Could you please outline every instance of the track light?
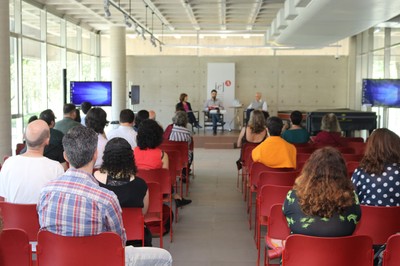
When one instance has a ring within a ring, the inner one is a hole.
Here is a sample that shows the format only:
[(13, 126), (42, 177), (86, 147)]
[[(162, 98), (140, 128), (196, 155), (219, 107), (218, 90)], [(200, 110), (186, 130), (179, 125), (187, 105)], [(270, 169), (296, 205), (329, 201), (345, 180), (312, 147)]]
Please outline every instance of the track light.
[(160, 42), (159, 47), (159, 51), (162, 52), (162, 46)]
[(143, 28), (141, 28), (142, 30), (141, 34), (144, 41), (145, 39), (146, 41), (145, 33), (145, 29)]
[(131, 24), (129, 16), (125, 14), (124, 16), (125, 18), (125, 24), (128, 28), (132, 27), (132, 22)]
[(104, 14), (106, 18), (109, 18), (111, 15), (111, 13), (109, 9), (110, 4), (109, 0), (104, 0)]

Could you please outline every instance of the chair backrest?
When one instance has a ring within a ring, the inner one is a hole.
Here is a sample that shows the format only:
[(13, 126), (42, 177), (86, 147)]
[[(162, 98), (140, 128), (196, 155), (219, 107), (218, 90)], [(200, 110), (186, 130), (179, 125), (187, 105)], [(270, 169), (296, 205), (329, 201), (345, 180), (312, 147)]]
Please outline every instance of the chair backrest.
[(81, 237), (62, 236), (46, 231), (40, 231), (38, 235), (37, 256), (37, 266), (48, 266), (52, 265), (65, 266), (71, 266), (69, 265), (80, 266), (92, 265), (101, 266), (108, 266), (110, 265), (121, 266), (125, 265), (125, 253), (120, 236), (113, 232), (105, 232), (98, 235)]
[(168, 155), (169, 161), (169, 165), (168, 169), (170, 174), (171, 184), (175, 184), (176, 180), (176, 177), (179, 175), (178, 170), (180, 170), (182, 169), (182, 165), (180, 157), (180, 153), (178, 151), (174, 150), (170, 149), (172, 150), (165, 150), (165, 151)]
[(364, 139), (361, 137), (344, 137), (343, 140), (343, 142), (347, 143), (350, 142), (364, 143)]
[(263, 164), (259, 162), (254, 162), (251, 167), (250, 171), (251, 185), (252, 185), (256, 186), (258, 182), (260, 174), (260, 173), (265, 172), (289, 172), (293, 174), (293, 172), (296, 172), (296, 170), (292, 168), (273, 168), (266, 166)]
[(374, 245), (381, 245), (385, 243), (390, 236), (400, 231), (400, 207), (383, 207), (373, 206), (361, 205), (361, 211), (362, 215), (360, 220), (356, 227), (354, 235), (367, 235), (371, 237)]
[(296, 161), (297, 163), (301, 162), (305, 162), (310, 158), (311, 154), (312, 153), (306, 153), (300, 152), (302, 153), (297, 153), (296, 156)]
[(10, 228), (18, 228), (24, 230), (27, 234), (30, 241), (37, 241), (37, 234), (40, 228), (38, 214), (36, 208), (36, 204), (18, 204), (7, 202), (0, 202), (0, 207), (3, 218), (4, 227), (5, 229)]
[(126, 231), (127, 240), (142, 240), (142, 245), (144, 245), (144, 216), (142, 212), (142, 208), (138, 208), (124, 207), (126, 208), (122, 208), (122, 216), (124, 227)]
[(289, 172), (269, 171), (260, 172), (257, 186), (259, 188), (263, 187), (265, 185), (270, 185), (289, 186), (293, 186), (294, 183), (296, 179), (299, 175), (301, 171), (295, 170)]
[(363, 155), (361, 154), (352, 154), (342, 153), (342, 155), (346, 162), (353, 161), (355, 161), (360, 162), (363, 157)]
[(160, 213), (160, 214), (162, 218), (162, 214), (163, 206), (162, 208), (163, 202), (163, 197), (161, 191), (161, 187), (159, 183), (152, 182), (148, 182), (147, 185), (148, 185), (149, 197), (149, 201), (148, 214), (153, 213)]
[(387, 242), (386, 248), (383, 254), (383, 266), (398, 266), (400, 261), (400, 234), (396, 234), (391, 236), (390, 236)]
[(0, 265), (5, 266), (16, 266), (14, 265), (23, 266), (31, 266), (32, 262), (31, 244), (29, 242), (28, 236), (24, 230), (15, 228), (13, 229), (4, 229), (0, 236)]
[(345, 146), (337, 146), (339, 147), (334, 147), (338, 150), (343, 154), (355, 154), (355, 150), (351, 147)]
[(251, 153), (252, 155), (252, 150), (258, 145), (251, 143), (244, 143), (242, 147), (242, 158), (243, 164), (245, 167), (249, 167), (253, 161), (252, 158)]
[(290, 235), (286, 240), (285, 247), (283, 251), (282, 262), (282, 266), (322, 266), (320, 265), (329, 266), (347, 265), (362, 266), (373, 266), (373, 258), (372, 241), (370, 237), (366, 236), (327, 237), (318, 237), (294, 234), (296, 235)]
[(347, 161), (346, 164), (348, 174), (349, 178), (351, 178), (355, 170), (359, 165), (359, 161)]
[(360, 142), (349, 142), (345, 143), (346, 148), (347, 147), (350, 147), (354, 149), (354, 153), (357, 154), (363, 154), (365, 153), (366, 145), (368, 143)]
[(260, 215), (263, 216), (269, 217), (270, 215), (270, 211), (272, 206), (276, 204), (283, 204), (288, 192), (292, 189), (292, 186), (288, 186), (268, 185), (264, 185), (259, 192), (260, 206)]
[(170, 173), (168, 169), (160, 168), (158, 169), (138, 169), (137, 176), (141, 177), (142, 179), (146, 181), (146, 183), (151, 182), (159, 183), (161, 187), (161, 193), (166, 194), (171, 194), (171, 182)]
[(189, 160), (189, 149), (188, 142), (182, 141), (174, 141), (164, 140), (160, 146), (161, 149), (165, 151), (170, 150), (175, 150), (179, 152), (180, 152), (181, 162), (182, 160), (183, 167), (187, 167)]
[(309, 153), (309, 154), (313, 153), (316, 149), (314, 146), (298, 147), (297, 145), (296, 148), (297, 153)]
[(290, 234), (290, 229), (288, 226), (286, 218), (283, 213), (282, 210), (282, 204), (274, 204), (270, 209), (270, 215), (268, 220), (267, 233), (267, 238), (270, 238), (282, 240), (286, 239)]

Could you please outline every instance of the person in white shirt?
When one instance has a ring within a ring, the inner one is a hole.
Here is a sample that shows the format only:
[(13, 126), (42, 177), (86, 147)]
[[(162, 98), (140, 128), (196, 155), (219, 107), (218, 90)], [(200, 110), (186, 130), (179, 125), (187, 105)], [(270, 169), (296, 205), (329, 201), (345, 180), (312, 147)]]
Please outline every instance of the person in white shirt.
[[(217, 100), (217, 92), (214, 88), (211, 92), (211, 98), (207, 100), (204, 104), (204, 110), (205, 112), (209, 112), (210, 117), (211, 116), (213, 124), (213, 135), (216, 135), (217, 131), (217, 124), (220, 119), (219, 111), (224, 109), (222, 101), (221, 102), (218, 98)], [(210, 111), (215, 111), (213, 110), (218, 111), (215, 113), (210, 113)], [(224, 124), (225, 124), (222, 120), (221, 122)]]
[(50, 130), (48, 124), (43, 120), (36, 120), (28, 124), (24, 135), (26, 142), (27, 150), (24, 154), (10, 157), (5, 161), (0, 173), (0, 196), (4, 197), (7, 202), (26, 204), (34, 204), (38, 203), (40, 191), (46, 183), (62, 175), (64, 172), (62, 165), (58, 162), (47, 158), (43, 156), (45, 146), (49, 144), (50, 134)]
[(117, 137), (123, 138), (128, 141), (132, 148), (133, 149), (137, 146), (136, 139), (137, 133), (133, 128), (133, 127), (135, 116), (133, 111), (129, 109), (125, 109), (120, 112), (119, 122), (120, 124), (118, 128), (112, 130), (107, 133), (107, 139), (110, 140)]
[(261, 110), (267, 112), (267, 108), (268, 108), (266, 101), (262, 100), (262, 96), (261, 92), (256, 92), (255, 96), (255, 100), (251, 102), (247, 108), (246, 113), (246, 124), (247, 124), (250, 117), (250, 113), (254, 110)]

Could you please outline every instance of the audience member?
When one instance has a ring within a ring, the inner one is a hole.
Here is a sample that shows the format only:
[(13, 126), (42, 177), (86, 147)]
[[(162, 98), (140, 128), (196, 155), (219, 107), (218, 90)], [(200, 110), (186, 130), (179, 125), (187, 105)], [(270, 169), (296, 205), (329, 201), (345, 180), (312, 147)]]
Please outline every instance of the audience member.
[(97, 153), (97, 159), (94, 166), (96, 168), (100, 168), (100, 167), (102, 163), (102, 159), (105, 146), (107, 142), (107, 138), (105, 133), (104, 130), (105, 126), (108, 124), (106, 112), (101, 108), (96, 107), (98, 108), (94, 108), (90, 109), (86, 116), (86, 122), (85, 122), (87, 127), (92, 129), (98, 134)]
[(337, 149), (330, 147), (325, 147), (314, 152), (306, 163), (292, 190), (288, 194), (284, 203), (283, 212), (287, 220), (292, 233), (323, 237), (333, 237), (348, 236), (352, 234), (357, 224), (361, 217), (361, 210), (357, 195), (355, 194), (353, 185), (347, 175), (347, 170), (345, 162), (341, 154)]
[[(188, 162), (189, 166), (189, 170), (192, 163), (194, 157), (193, 146), (193, 140), (191, 130), (187, 129), (188, 117), (186, 112), (184, 111), (177, 111), (174, 116), (172, 120), (173, 124), (170, 135), (169, 136), (169, 141), (186, 142), (188, 143), (188, 151), (189, 149), (188, 156), (189, 160)], [(186, 182), (186, 168), (184, 168), (182, 174), (183, 182)]]
[[(168, 154), (163, 151), (159, 148), (163, 140), (163, 130), (159, 124), (153, 120), (147, 119), (142, 121), (139, 127), (137, 138), (137, 146), (134, 150), (134, 156), (136, 165), (138, 169), (154, 169), (163, 168), (168, 169), (169, 167)], [(185, 199), (176, 193), (172, 195), (175, 200), (177, 206), (180, 207), (191, 203), (191, 200)]]
[(368, 139), (365, 153), (360, 163), (360, 165), (355, 171), (352, 176), (352, 181), (360, 200), (361, 204), (365, 205), (380, 206), (400, 206), (400, 139), (398, 135), (386, 128), (381, 128), (375, 130)]
[(250, 103), (246, 110), (246, 125), (248, 122), (250, 117), (250, 113), (254, 110), (261, 110), (266, 112), (268, 107), (266, 101), (262, 100), (262, 96), (261, 92), (256, 92), (255, 96), (255, 100)]
[[(121, 207), (129, 207), (142, 208), (143, 214), (146, 214), (149, 206), (149, 197), (147, 185), (145, 181), (136, 175), (136, 167), (131, 146), (124, 138), (115, 137), (106, 144), (103, 156), (103, 163), (100, 168), (100, 170), (95, 172), (94, 176), (99, 182), (100, 186), (108, 189), (114, 192), (117, 196)], [(152, 236), (150, 231), (145, 226), (145, 246), (152, 246)], [(127, 245), (131, 244), (135, 246), (142, 246), (141, 240), (136, 241), (128, 241)]]
[(301, 112), (296, 110), (296, 111), (291, 112), (290, 118), (291, 122), (291, 127), (283, 132), (282, 134), (282, 138), (286, 140), (288, 142), (293, 144), (308, 143), (310, 140), (310, 136), (307, 130), (302, 127), (301, 124), (303, 117)]
[(340, 146), (342, 145), (341, 134), (341, 128), (337, 118), (335, 114), (333, 113), (328, 113), (330, 114), (326, 114), (322, 117), (321, 124), (321, 131), (313, 138), (313, 142), (316, 144), (323, 146)]
[(259, 110), (255, 110), (250, 113), (250, 118), (248, 123), (247, 126), (246, 126), (242, 128), (237, 141), (237, 147), (241, 147), (244, 143), (248, 142), (251, 143), (259, 144), (264, 141), (267, 137), (268, 135), (266, 127), (266, 120), (264, 116), (263, 111)]
[(28, 121), (28, 124), (38, 119), (37, 115), (34, 115), (30, 117)]
[(281, 139), (281, 134), (283, 123), (281, 119), (277, 117), (269, 117), (267, 120), (267, 129), (270, 136), (252, 150), (252, 158), (254, 162), (260, 162), (269, 167), (274, 168), (296, 168), (296, 150), (295, 146), (289, 143), (282, 138)]
[(59, 121), (55, 124), (54, 128), (60, 131), (65, 135), (68, 131), (70, 129), (76, 126), (80, 125), (81, 124), (75, 121), (76, 115), (76, 107), (74, 104), (68, 103), (70, 104), (65, 104), (63, 108), (63, 119)]
[(83, 113), (83, 115), (81, 117), (81, 124), (84, 126), (86, 126), (85, 121), (86, 116), (88, 112), (92, 107), (92, 104), (89, 102), (84, 101), (84, 102), (81, 103), (81, 109)]
[(48, 125), (50, 129), (50, 139), (49, 144), (45, 147), (44, 152), (44, 156), (50, 159), (55, 160), (61, 163), (66, 171), (67, 165), (65, 159), (63, 155), (63, 151), (62, 140), (64, 135), (61, 131), (54, 129), (55, 123), (55, 117), (54, 112), (50, 109), (48, 109), (41, 112), (39, 118), (45, 121)]
[(45, 146), (49, 143), (50, 133), (49, 127), (44, 120), (35, 120), (27, 125), (24, 137), (26, 141), (27, 150), (24, 154), (10, 157), (4, 163), (0, 172), (0, 196), (4, 197), (8, 202), (30, 204), (36, 204), (38, 200), (41, 188), (49, 181), (63, 174), (64, 170), (60, 163), (49, 159), (43, 156)]
[(207, 100), (204, 104), (204, 111), (208, 113), (210, 117), (211, 115), (213, 126), (213, 135), (216, 135), (217, 131), (217, 123), (220, 122), (224, 124), (224, 122), (220, 120), (220, 116), (219, 111), (223, 109), (224, 109), (222, 102), (218, 99), (217, 98), (217, 92), (214, 88), (211, 92), (211, 98)]
[(189, 123), (193, 126), (197, 128), (202, 128), (199, 124), (194, 115), (192, 110), (191, 105), (187, 100), (188, 100), (188, 95), (185, 93), (181, 93), (179, 99), (179, 103), (176, 104), (176, 111), (185, 111), (187, 114)]
[(137, 133), (138, 131), (138, 129), (142, 121), (147, 120), (145, 119), (149, 119), (149, 112), (146, 110), (142, 110), (138, 111), (138, 112), (135, 117), (135, 122), (134, 129)]
[(120, 137), (126, 139), (130, 145), (132, 149), (136, 147), (137, 146), (136, 141), (137, 132), (133, 129), (133, 127), (135, 116), (133, 111), (129, 109), (125, 109), (120, 112), (119, 121), (119, 127), (108, 132), (107, 135), (108, 140), (110, 140), (116, 137)]
[[(92, 172), (97, 155), (96, 151), (98, 138), (97, 133), (90, 128), (82, 127), (73, 127), (64, 137), (63, 142), (66, 159), (71, 166), (65, 174), (55, 180), (50, 182), (42, 189), (37, 208), (41, 230), (46, 230), (56, 234), (75, 237), (96, 235), (108, 231), (114, 232), (120, 235), (123, 244), (126, 244), (126, 235), (122, 220), (121, 209), (117, 197), (114, 192), (99, 186), (95, 178), (93, 177)], [(125, 246), (125, 265), (172, 265), (172, 258), (168, 251), (158, 248)], [(64, 215), (69, 213), (74, 213), (74, 219), (71, 219), (71, 215)]]
[(148, 111), (149, 113), (149, 119), (156, 120), (156, 114), (154, 110), (150, 110)]

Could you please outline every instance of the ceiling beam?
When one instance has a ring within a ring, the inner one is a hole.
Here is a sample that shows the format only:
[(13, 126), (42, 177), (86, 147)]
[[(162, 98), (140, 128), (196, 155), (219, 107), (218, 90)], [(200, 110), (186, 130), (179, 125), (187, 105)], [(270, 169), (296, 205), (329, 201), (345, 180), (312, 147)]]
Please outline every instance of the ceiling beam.
[(220, 29), (222, 30), (226, 30), (226, 2), (225, 0), (221, 0), (219, 6), (220, 22)]
[(181, 0), (181, 3), (185, 10), (188, 16), (190, 21), (191, 21), (193, 28), (197, 31), (201, 30), (201, 29), (194, 14), (193, 10), (189, 2), (190, 1), (185, 0)]
[(249, 15), (248, 23), (247, 28), (248, 31), (252, 30), (255, 22), (261, 9), (263, 1), (259, 0), (256, 0), (253, 4), (251, 12)]
[(164, 25), (165, 26), (171, 31), (173, 31), (175, 30), (173, 26), (170, 23), (163, 15), (160, 11), (153, 3), (151, 0), (143, 0), (144, 3), (149, 7)]

